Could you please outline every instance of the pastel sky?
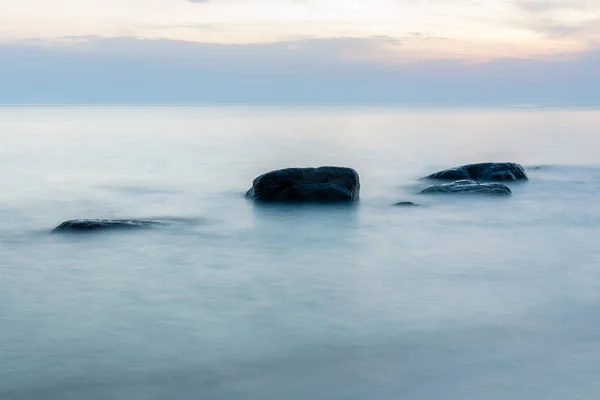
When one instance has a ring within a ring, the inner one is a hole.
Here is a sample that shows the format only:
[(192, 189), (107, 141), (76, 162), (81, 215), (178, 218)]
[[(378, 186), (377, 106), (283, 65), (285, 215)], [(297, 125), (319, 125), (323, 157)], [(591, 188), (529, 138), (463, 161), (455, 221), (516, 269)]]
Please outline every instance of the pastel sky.
[[(430, 78), (451, 80), (474, 73), (482, 76), (522, 80), (533, 85), (525, 76), (547, 75), (549, 71), (560, 71), (563, 80), (569, 75), (590, 79), (595, 79), (600, 49), (600, 0), (0, 0), (0, 81), (12, 89), (11, 94), (0, 94), (0, 102), (35, 101), (31, 96), (22, 94), (33, 89), (25, 82), (32, 77), (51, 88), (57, 80), (71, 78), (74, 67), (81, 80), (96, 79), (92, 61), (111, 63), (114, 79), (126, 81), (135, 63), (172, 77), (178, 67), (191, 75), (201, 72), (203, 76), (219, 76), (224, 83), (247, 76), (277, 74), (280, 83), (282, 74), (294, 79), (309, 66), (317, 84), (324, 84), (329, 73), (337, 68), (342, 75), (351, 74), (351, 80), (372, 79), (371, 73), (390, 74), (396, 83), (400, 77), (417, 76), (425, 82)], [(164, 63), (164, 57), (189, 60), (185, 65)], [(88, 100), (109, 101), (89, 88)], [(53, 96), (39, 91), (37, 101), (52, 101)], [(591, 96), (585, 101), (600, 101), (600, 96)], [(61, 75), (61, 65), (72, 73)], [(39, 63), (46, 63), (48, 70), (42, 70)], [(548, 86), (558, 77), (548, 77)], [(211, 101), (207, 94), (200, 100)], [(222, 75), (230, 69), (231, 76)]]

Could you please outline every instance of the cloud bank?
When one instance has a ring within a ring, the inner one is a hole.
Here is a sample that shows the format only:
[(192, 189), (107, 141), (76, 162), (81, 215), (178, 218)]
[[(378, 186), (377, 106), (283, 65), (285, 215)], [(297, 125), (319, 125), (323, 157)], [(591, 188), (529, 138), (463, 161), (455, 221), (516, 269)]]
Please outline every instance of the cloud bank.
[(392, 62), (365, 54), (377, 54), (381, 48), (392, 46), (398, 51), (396, 57), (401, 59), (404, 49), (402, 41), (385, 37), (314, 39), (265, 44), (233, 45), (129, 38), (69, 37), (58, 43), (39, 40), (0, 45), (0, 103), (9, 104), (91, 104), (132, 103), (143, 104), (260, 103), (356, 103), (389, 102), (412, 103), (563, 104), (600, 104), (600, 50), (567, 57), (559, 56), (545, 60), (503, 59), (482, 63), (451, 59), (424, 60), (406, 63)]

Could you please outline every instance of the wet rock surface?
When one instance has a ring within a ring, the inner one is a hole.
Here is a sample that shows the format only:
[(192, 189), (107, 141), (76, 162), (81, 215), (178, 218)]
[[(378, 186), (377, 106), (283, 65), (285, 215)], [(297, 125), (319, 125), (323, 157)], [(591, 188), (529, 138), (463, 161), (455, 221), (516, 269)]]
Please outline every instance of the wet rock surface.
[(351, 168), (337, 167), (320, 167), (318, 168), (291, 168), (273, 171), (260, 176), (254, 180), (252, 188), (247, 192), (246, 196), (260, 201), (275, 202), (349, 202), (359, 200), (360, 185), (358, 173)]
[(471, 180), (460, 180), (451, 183), (436, 185), (430, 187), (420, 192), (422, 194), (438, 194), (471, 195), (509, 196), (510, 196), (512, 192), (506, 185), (498, 183), (481, 183)]
[(408, 201), (404, 201), (396, 203), (395, 202), (394, 206), (399, 207), (418, 207), (419, 205), (415, 203)]
[(527, 176), (524, 169), (520, 164), (512, 163), (481, 163), (466, 165), (449, 169), (435, 173), (422, 179), (445, 180), (455, 181), (460, 180), (472, 180), (484, 182), (522, 181), (528, 180)]
[(145, 229), (164, 225), (164, 223), (156, 221), (146, 220), (118, 219), (114, 220), (108, 219), (77, 219), (64, 222), (54, 229), (53, 232), (58, 233), (80, 233), (96, 231), (111, 230)]

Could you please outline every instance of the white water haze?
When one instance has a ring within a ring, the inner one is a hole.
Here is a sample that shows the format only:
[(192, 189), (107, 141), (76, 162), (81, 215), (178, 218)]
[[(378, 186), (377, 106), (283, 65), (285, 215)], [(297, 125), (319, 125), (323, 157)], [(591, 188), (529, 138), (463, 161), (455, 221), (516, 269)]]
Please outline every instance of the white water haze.
[[(223, 107), (0, 107), (0, 400), (184, 400), (347, 399), (468, 400), (593, 400), (600, 394), (600, 248), (600, 165), (598, 161), (600, 114), (598, 108), (333, 106)], [(361, 201), (354, 207), (261, 207), (243, 197), (256, 175), (282, 167), (336, 165), (356, 168), (361, 178)], [(426, 197), (415, 194), (427, 184), (418, 178), (445, 168), (479, 161), (507, 161), (523, 163), (531, 181), (513, 185), (511, 198)], [(79, 235), (52, 235), (52, 228), (72, 218), (162, 218), (169, 226), (148, 230)], [(390, 206), (398, 201), (413, 201), (422, 207), (404, 208)]]

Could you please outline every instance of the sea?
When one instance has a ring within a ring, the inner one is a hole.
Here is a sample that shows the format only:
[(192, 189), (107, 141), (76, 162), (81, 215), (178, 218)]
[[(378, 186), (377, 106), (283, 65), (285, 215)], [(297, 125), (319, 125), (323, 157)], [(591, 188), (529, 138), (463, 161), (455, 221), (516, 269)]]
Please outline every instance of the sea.
[[(0, 106), (0, 400), (14, 400), (597, 400), (600, 396), (600, 107), (353, 105), (239, 106)], [(361, 182), (361, 200), (353, 205), (259, 205), (244, 197), (254, 178), (275, 168), (341, 166), (357, 169)], [(445, 168), (485, 161), (522, 163), (530, 179), (525, 183), (510, 183), (511, 197), (429, 196), (417, 194), (429, 184), (422, 177)], [(167, 221), (154, 229), (78, 234), (52, 234), (52, 230), (63, 221), (80, 218), (134, 218)], [(417, 207), (394, 207), (401, 201), (415, 202)]]

